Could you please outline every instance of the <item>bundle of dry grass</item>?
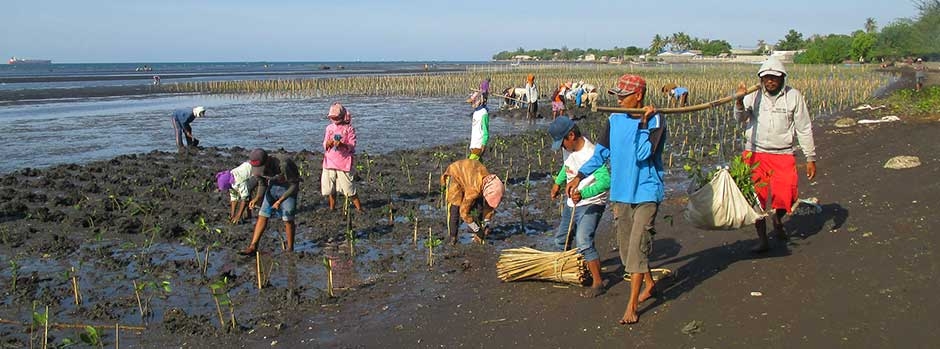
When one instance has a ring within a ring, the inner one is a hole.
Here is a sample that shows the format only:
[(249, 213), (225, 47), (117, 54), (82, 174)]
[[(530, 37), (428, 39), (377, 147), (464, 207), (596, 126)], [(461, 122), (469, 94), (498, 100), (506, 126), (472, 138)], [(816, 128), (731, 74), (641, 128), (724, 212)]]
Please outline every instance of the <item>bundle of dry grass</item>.
[(498, 277), (505, 282), (524, 280), (544, 280), (581, 285), (585, 280), (585, 270), (583, 256), (574, 249), (563, 252), (543, 252), (531, 248), (523, 247), (524, 248), (507, 249), (502, 252), (496, 265)]

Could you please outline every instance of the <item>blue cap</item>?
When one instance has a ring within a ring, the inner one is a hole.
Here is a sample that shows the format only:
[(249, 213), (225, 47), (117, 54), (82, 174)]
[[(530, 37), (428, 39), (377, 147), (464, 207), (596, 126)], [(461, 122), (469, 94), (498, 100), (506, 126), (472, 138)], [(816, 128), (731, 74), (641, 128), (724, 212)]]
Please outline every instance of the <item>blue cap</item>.
[(573, 128), (576, 124), (569, 117), (565, 116), (558, 116), (549, 126), (548, 131), (553, 139), (552, 148), (554, 150), (558, 150), (561, 146), (563, 140), (567, 135)]

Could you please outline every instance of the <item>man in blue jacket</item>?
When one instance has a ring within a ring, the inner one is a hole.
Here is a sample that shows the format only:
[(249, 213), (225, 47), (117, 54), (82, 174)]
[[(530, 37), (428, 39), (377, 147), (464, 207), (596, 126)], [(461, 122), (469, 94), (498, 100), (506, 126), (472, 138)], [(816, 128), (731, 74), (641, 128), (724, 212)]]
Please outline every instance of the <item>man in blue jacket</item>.
[[(648, 257), (651, 251), (655, 219), (659, 204), (664, 198), (663, 168), (662, 155), (667, 133), (665, 119), (652, 105), (646, 105), (642, 114), (634, 115), (622, 113), (611, 114), (597, 140), (594, 155), (582, 165), (577, 176), (568, 183), (566, 190), (570, 196), (578, 186), (581, 180), (609, 161), (611, 177), (610, 198), (621, 259), (626, 272), (630, 273), (631, 293), (627, 307), (620, 323), (629, 324), (638, 322), (637, 305), (652, 296), (654, 282), (651, 276)], [(617, 85), (607, 93), (617, 96), (619, 106), (626, 108), (642, 108), (646, 89), (646, 82), (642, 77), (626, 73), (619, 78)], [(645, 284), (641, 293), (641, 284)]]
[(178, 147), (178, 152), (183, 153), (185, 149), (183, 139), (185, 137), (187, 146), (191, 148), (198, 146), (199, 141), (192, 135), (192, 129), (190, 125), (196, 118), (204, 116), (206, 110), (204, 107), (198, 106), (192, 109), (192, 111), (186, 110), (178, 110), (173, 113), (172, 119), (172, 123), (175, 131), (177, 148)]

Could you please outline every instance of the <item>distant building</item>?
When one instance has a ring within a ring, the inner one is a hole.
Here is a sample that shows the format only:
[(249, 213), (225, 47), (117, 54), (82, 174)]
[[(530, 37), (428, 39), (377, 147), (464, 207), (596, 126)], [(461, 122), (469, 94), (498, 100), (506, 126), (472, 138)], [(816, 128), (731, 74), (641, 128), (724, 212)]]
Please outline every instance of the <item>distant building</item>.
[(734, 49), (733, 47), (730, 51), (731, 55), (753, 55), (757, 52), (758, 48), (740, 48)]
[(534, 60), (534, 57), (526, 55), (516, 55), (511, 58), (514, 60)]
[(790, 51), (776, 50), (771, 52), (771, 56), (776, 57), (781, 61), (785, 63), (792, 62), (795, 55), (804, 52), (805, 50)]
[(596, 58), (594, 54), (585, 54), (583, 58), (584, 61), (596, 61)]

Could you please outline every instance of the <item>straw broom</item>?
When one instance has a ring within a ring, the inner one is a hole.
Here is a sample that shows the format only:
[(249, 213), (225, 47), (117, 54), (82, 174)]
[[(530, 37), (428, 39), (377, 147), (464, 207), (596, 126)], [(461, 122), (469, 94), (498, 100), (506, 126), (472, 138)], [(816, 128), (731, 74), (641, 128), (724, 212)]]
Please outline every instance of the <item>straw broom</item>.
[(498, 277), (506, 282), (525, 280), (542, 280), (581, 285), (585, 280), (585, 270), (583, 256), (575, 249), (567, 250), (575, 215), (572, 209), (564, 252), (545, 252), (526, 247), (503, 250), (496, 265)]

